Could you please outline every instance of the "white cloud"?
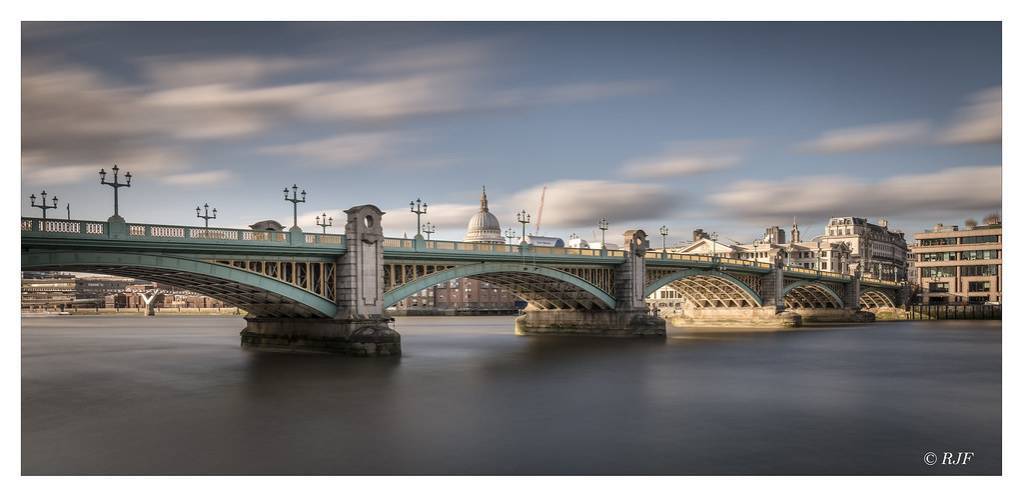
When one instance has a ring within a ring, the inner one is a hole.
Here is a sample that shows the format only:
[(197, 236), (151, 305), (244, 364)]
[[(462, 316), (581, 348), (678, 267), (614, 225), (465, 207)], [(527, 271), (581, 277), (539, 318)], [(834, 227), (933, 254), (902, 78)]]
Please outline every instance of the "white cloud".
[[(486, 47), (452, 44), (389, 51), (361, 64), (353, 61), (353, 75), (324, 77), (334, 59), (308, 54), (285, 59), (235, 55), (187, 58), (182, 56), (149, 57), (138, 60), (142, 81), (129, 84), (112, 78), (95, 68), (51, 58), (29, 58), (22, 62), (22, 150), (25, 171), (45, 168), (96, 167), (136, 159), (134, 169), (168, 172), (186, 171), (191, 167), (186, 161), (197, 141), (230, 140), (252, 137), (276, 128), (308, 122), (344, 122), (347, 126), (436, 114), (494, 110), (605, 98), (650, 90), (649, 84), (641, 82), (575, 82), (514, 91), (483, 81), (493, 55)], [(331, 159), (360, 154), (342, 141), (314, 144), (322, 148), (334, 146)], [(308, 142), (295, 149), (304, 154), (321, 158)], [(280, 82), (274, 78), (284, 75), (306, 77), (305, 81)]]
[(825, 131), (816, 139), (801, 144), (798, 148), (807, 151), (819, 153), (840, 153), (877, 150), (883, 148), (921, 142), (926, 140), (929, 130), (929, 124), (925, 121), (902, 121), (904, 122), (883, 123)]
[[(655, 219), (672, 211), (679, 204), (679, 195), (660, 185), (620, 182), (601, 180), (562, 180), (547, 184), (541, 228), (544, 232), (549, 228), (574, 228), (595, 226), (599, 219), (606, 216), (611, 223), (619, 227), (626, 223)], [(511, 201), (503, 219), (514, 219), (514, 213), (523, 208), (535, 217), (543, 186), (539, 185), (511, 195)]]
[(1001, 166), (973, 166), (946, 169), (931, 173), (906, 174), (870, 182), (860, 178), (835, 176), (792, 178), (776, 181), (746, 181), (737, 183), (728, 191), (711, 195), (712, 202), (732, 215), (758, 219), (771, 219), (786, 218), (796, 215), (813, 218), (843, 215), (870, 216), (908, 215), (912, 214), (1001, 208)]
[(943, 130), (939, 139), (943, 143), (953, 144), (1000, 143), (1002, 139), (1002, 90), (1000, 86), (980, 91), (969, 96), (967, 105), (961, 109), (953, 123)]
[(386, 132), (352, 134), (291, 144), (270, 146), (259, 149), (265, 153), (279, 155), (295, 155), (312, 159), (318, 163), (330, 165), (347, 165), (381, 157), (391, 153), (404, 142), (409, 139), (396, 133)]
[(161, 178), (161, 180), (169, 184), (190, 186), (201, 185), (213, 187), (220, 183), (232, 180), (235, 176), (233, 172), (228, 170), (211, 170), (213, 171), (192, 172), (168, 175)]
[(677, 142), (668, 146), (666, 151), (660, 155), (628, 161), (622, 168), (622, 174), (629, 177), (640, 178), (663, 178), (699, 174), (731, 168), (740, 162), (747, 142), (743, 140), (721, 140), (719, 141), (703, 141)]

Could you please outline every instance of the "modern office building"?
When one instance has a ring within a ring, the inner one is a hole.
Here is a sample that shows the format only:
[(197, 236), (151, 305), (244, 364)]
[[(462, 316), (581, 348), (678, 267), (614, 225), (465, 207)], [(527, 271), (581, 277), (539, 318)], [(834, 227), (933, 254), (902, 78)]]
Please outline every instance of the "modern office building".
[(915, 242), (911, 254), (914, 264), (915, 278), (920, 288), (920, 301), (925, 304), (948, 303), (968, 303), (972, 304), (1001, 303), (1002, 227), (999, 223), (963, 228), (938, 224), (932, 229), (914, 235)]

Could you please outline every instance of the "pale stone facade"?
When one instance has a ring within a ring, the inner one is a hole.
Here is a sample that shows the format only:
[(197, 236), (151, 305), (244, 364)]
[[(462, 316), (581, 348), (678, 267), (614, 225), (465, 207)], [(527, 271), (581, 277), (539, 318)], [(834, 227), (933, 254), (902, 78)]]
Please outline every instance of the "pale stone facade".
[(824, 242), (835, 243), (845, 243), (850, 249), (849, 265), (852, 272), (860, 271), (862, 275), (887, 280), (904, 280), (906, 276), (906, 265), (908, 249), (904, 234), (900, 231), (889, 230), (887, 220), (881, 218), (877, 224), (869, 223), (865, 218), (851, 217), (838, 217), (830, 219), (821, 238)]

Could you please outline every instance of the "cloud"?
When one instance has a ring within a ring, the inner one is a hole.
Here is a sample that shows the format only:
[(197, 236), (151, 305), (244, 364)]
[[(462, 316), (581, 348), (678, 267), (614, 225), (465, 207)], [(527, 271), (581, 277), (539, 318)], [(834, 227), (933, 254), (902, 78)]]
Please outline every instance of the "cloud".
[(186, 173), (174, 174), (162, 177), (161, 180), (169, 184), (192, 186), (196, 185), (215, 186), (219, 183), (223, 183), (232, 179), (235, 177), (234, 172), (227, 170), (211, 170), (213, 171), (192, 172)]
[(279, 155), (295, 155), (312, 159), (320, 164), (337, 165), (348, 165), (373, 159), (388, 155), (408, 139), (396, 133), (387, 132), (352, 134), (291, 144), (270, 146), (259, 149), (264, 153)]
[(805, 151), (820, 153), (839, 153), (869, 151), (895, 146), (921, 142), (926, 140), (929, 130), (929, 124), (924, 120), (883, 123), (826, 131), (816, 139), (800, 144), (798, 148)]
[[(598, 180), (562, 180), (547, 184), (541, 228), (576, 228), (595, 225), (599, 219), (606, 216), (613, 225), (621, 226), (626, 223), (655, 219), (674, 210), (679, 202), (679, 195), (660, 185), (656, 185)], [(502, 211), (507, 217), (502, 219), (514, 219), (514, 211), (524, 208), (535, 217), (543, 185), (538, 185), (512, 195), (509, 212)]]
[[(485, 79), (487, 64), (496, 59), (489, 47), (451, 44), (388, 51), (363, 61), (352, 61), (345, 76), (336, 75), (339, 57), (305, 53), (287, 58), (243, 55), (201, 56), (156, 56), (137, 59), (138, 77), (124, 82), (96, 68), (55, 58), (33, 56), (22, 61), (22, 151), (25, 176), (39, 176), (28, 170), (108, 166), (116, 161), (135, 170), (168, 174), (191, 169), (190, 156), (199, 144), (252, 138), (276, 129), (307, 123), (343, 123), (348, 127), (431, 115), (500, 110), (608, 98), (652, 90), (649, 83), (638, 81), (578, 81), (514, 90)], [(341, 140), (292, 144), (292, 151), (324, 160), (323, 150), (330, 150), (330, 160), (354, 161), (369, 144), (351, 144)]]
[(960, 109), (954, 121), (943, 130), (939, 138), (940, 142), (950, 144), (979, 144), (1000, 143), (1002, 139), (1002, 90), (999, 86), (982, 90), (969, 96), (967, 105)]
[(622, 168), (622, 174), (628, 177), (641, 178), (662, 178), (691, 175), (727, 169), (735, 166), (741, 161), (743, 150), (748, 142), (741, 140), (679, 142), (669, 146), (667, 151), (659, 155), (627, 162)]
[(1001, 208), (1001, 166), (972, 166), (945, 169), (936, 172), (899, 175), (871, 182), (854, 177), (828, 176), (793, 178), (776, 181), (745, 181), (737, 183), (728, 191), (711, 195), (712, 202), (732, 215), (756, 219), (770, 219), (787, 218), (793, 215), (812, 217), (824, 217), (844, 215), (867, 216), (884, 216)]

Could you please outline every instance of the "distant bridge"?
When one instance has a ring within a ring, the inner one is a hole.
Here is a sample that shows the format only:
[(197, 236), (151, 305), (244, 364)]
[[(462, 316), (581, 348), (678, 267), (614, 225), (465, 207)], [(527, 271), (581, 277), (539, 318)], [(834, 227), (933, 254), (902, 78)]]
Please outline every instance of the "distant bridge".
[[(581, 333), (587, 328), (602, 325), (618, 334), (646, 334), (651, 326), (663, 330), (663, 322), (646, 315), (644, 299), (665, 285), (678, 290), (703, 317), (755, 310), (762, 316), (786, 311), (855, 310), (897, 305), (903, 297), (899, 283), (745, 260), (649, 251), (643, 230), (626, 232), (626, 250), (541, 247), (382, 237), (382, 213), (374, 205), (349, 208), (346, 235), (306, 233), (294, 228), (284, 232), (129, 223), (114, 219), (102, 221), (22, 219), (22, 269), (76, 271), (132, 277), (176, 286), (222, 300), (249, 312), (249, 323), (242, 338), (250, 345), (302, 347), (299, 327), (323, 329), (314, 335), (349, 340), (360, 329), (374, 349), (385, 349), (393, 330), (386, 331), (386, 308), (422, 290), (455, 278), (470, 277), (506, 288), (528, 302), (527, 319), (520, 318), (520, 333), (554, 331)], [(309, 348), (326, 347), (323, 343), (305, 343)]]

